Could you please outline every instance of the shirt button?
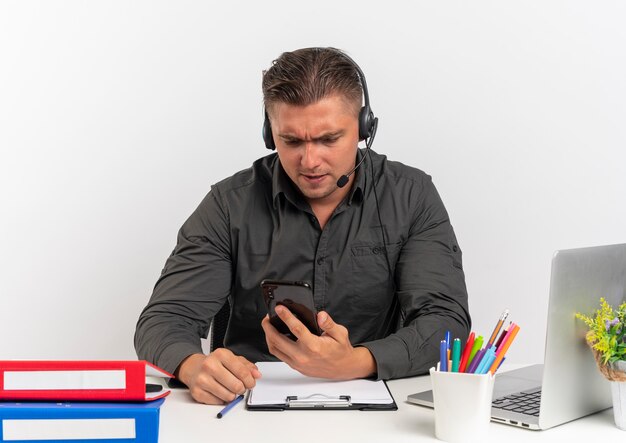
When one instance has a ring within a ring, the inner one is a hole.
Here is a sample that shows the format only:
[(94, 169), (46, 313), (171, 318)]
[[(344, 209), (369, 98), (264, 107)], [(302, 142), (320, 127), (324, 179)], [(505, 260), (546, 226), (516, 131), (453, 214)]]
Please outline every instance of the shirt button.
[(381, 248), (377, 247), (375, 247), (372, 249), (372, 253), (375, 254), (379, 254), (381, 252)]
[(325, 259), (325, 257), (319, 257), (317, 260), (317, 264), (320, 265), (322, 265), (324, 263)]
[(456, 245), (454, 245), (452, 249), (453, 249), (453, 252), (458, 252), (458, 246)]

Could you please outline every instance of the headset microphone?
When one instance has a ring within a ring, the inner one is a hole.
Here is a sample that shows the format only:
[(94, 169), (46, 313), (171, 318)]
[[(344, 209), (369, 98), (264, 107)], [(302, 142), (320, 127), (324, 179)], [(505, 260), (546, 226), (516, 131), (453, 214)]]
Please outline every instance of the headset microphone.
[(337, 181), (337, 186), (340, 188), (344, 187), (349, 181), (349, 176), (353, 174), (361, 165), (364, 161), (369, 152), (371, 146), (375, 137), (378, 122), (378, 118), (374, 118), (372, 126), (371, 133), (366, 143), (366, 149), (361, 159), (355, 167), (350, 171), (346, 174), (341, 176)]

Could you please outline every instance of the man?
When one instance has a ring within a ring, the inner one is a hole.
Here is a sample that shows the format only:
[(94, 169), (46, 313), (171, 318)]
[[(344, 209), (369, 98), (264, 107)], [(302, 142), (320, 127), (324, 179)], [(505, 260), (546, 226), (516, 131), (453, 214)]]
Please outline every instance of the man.
[[(216, 184), (179, 231), (177, 246), (166, 263), (149, 303), (138, 320), (135, 342), (138, 355), (174, 373), (190, 388), (191, 395), (199, 402), (217, 404), (230, 401), (262, 377), (253, 362), (280, 359), (305, 375), (339, 379), (371, 377), (386, 379), (424, 373), (438, 360), (438, 344), (448, 329), (454, 337), (467, 337), (470, 325), (461, 254), (446, 211), (428, 175), (416, 169), (390, 161), (368, 149), (358, 150), (359, 138), (372, 142), (377, 122), (371, 113), (365, 80), (356, 63), (334, 48), (310, 48), (282, 54), (262, 76), (266, 117), (264, 132), (266, 146), (277, 152), (256, 161), (252, 167)], [(259, 285), (262, 279), (305, 280), (312, 285), (322, 336), (312, 335), (287, 308), (275, 310), (297, 338), (296, 342), (281, 334), (270, 324)], [(227, 299), (232, 305), (224, 346), (204, 356), (199, 338), (206, 337), (211, 320)]]

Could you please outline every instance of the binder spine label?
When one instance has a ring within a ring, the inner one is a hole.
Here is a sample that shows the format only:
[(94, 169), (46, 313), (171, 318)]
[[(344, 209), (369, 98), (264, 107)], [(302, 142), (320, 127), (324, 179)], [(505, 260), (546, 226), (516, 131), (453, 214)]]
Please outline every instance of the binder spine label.
[(126, 371), (122, 370), (59, 370), (57, 371), (6, 371), (4, 374), (4, 389), (17, 391), (22, 390), (72, 390), (95, 389), (126, 389)]
[(136, 439), (136, 426), (135, 419), (17, 419), (4, 419), (2, 423), (2, 429), (3, 441), (46, 441), (61, 440)]

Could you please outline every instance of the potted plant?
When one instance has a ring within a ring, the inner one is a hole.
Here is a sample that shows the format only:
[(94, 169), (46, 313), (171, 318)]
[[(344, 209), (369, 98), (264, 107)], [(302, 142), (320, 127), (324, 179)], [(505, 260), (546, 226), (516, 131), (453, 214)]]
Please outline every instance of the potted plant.
[(591, 348), (600, 371), (611, 383), (613, 405), (615, 422), (619, 429), (626, 430), (626, 302), (622, 304), (616, 309), (609, 305), (604, 298), (600, 298), (600, 307), (592, 317), (577, 312), (575, 317), (585, 322), (589, 329), (585, 339)]

